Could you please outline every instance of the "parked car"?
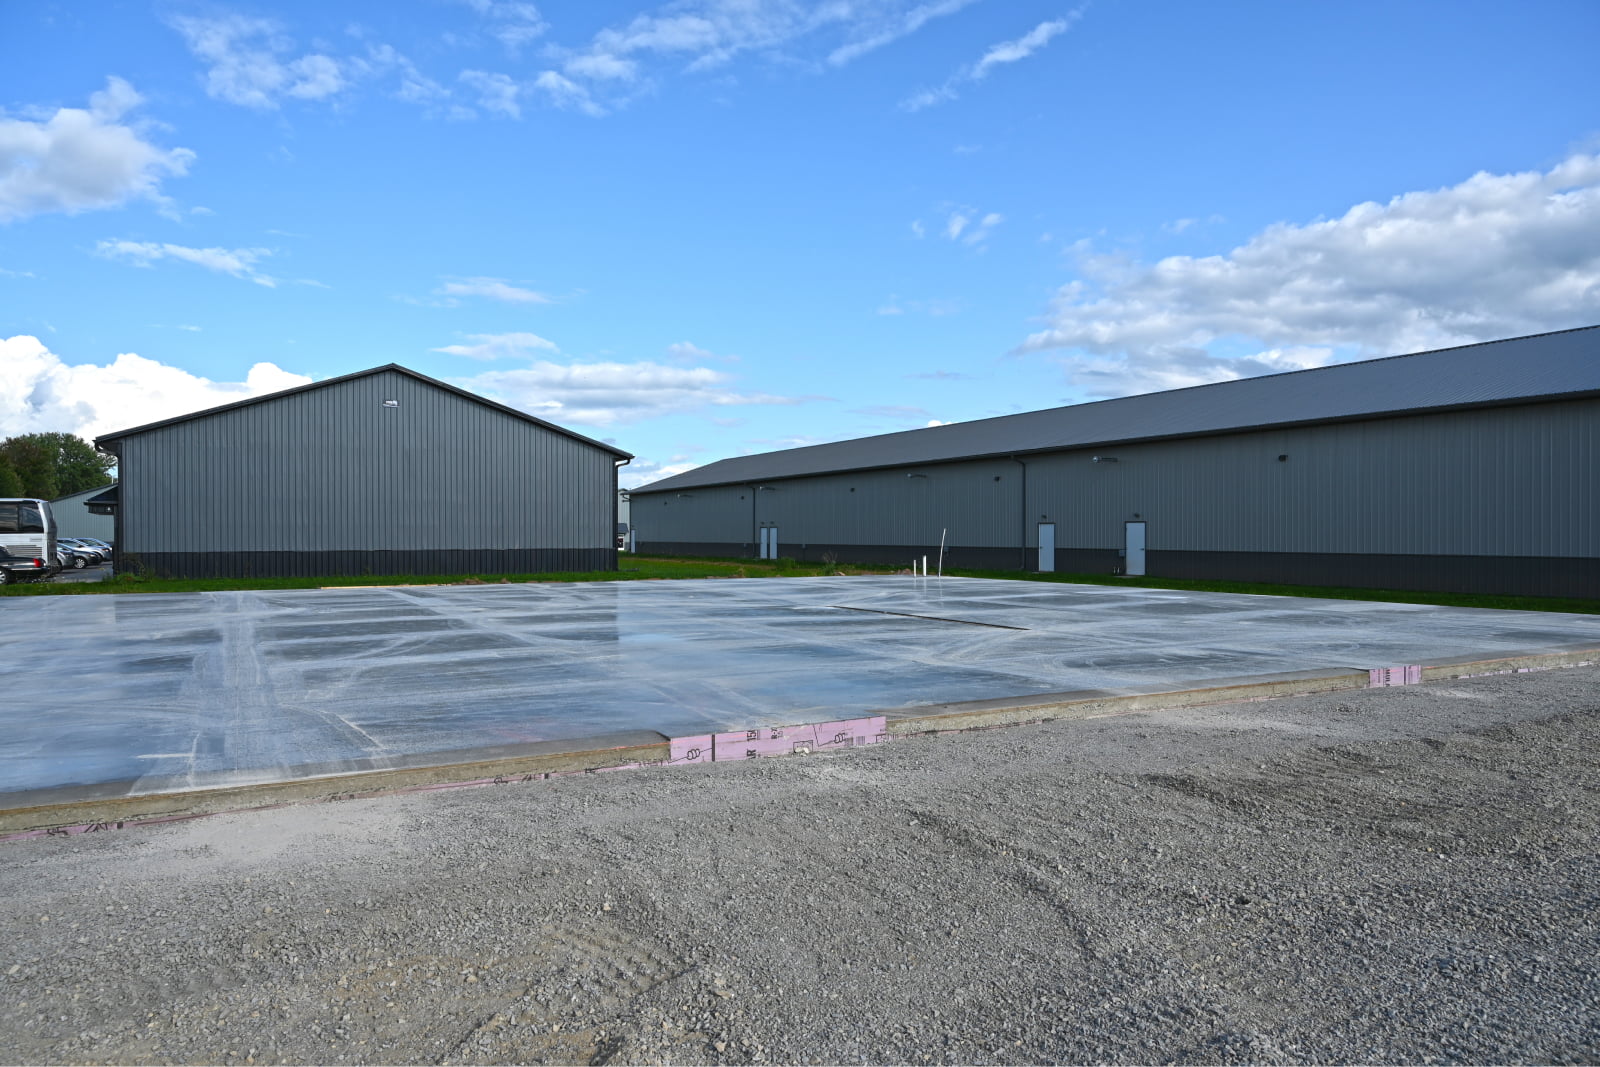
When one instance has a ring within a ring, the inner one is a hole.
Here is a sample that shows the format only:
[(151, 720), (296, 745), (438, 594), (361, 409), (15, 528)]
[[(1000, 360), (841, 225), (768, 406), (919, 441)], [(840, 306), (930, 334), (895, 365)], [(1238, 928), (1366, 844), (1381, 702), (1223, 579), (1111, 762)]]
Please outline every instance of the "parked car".
[(109, 543), (99, 538), (87, 537), (77, 539), (98, 548), (102, 550), (103, 555), (109, 560), (114, 553), (114, 547)]
[(68, 544), (63, 540), (58, 540), (57, 549), (57, 558), (59, 565), (62, 569), (83, 569), (99, 562), (98, 553), (91, 553), (86, 549), (76, 548)]
[(106, 562), (110, 557), (110, 550), (85, 538), (67, 537), (60, 537), (57, 542), (89, 555), (94, 563)]
[(51, 570), (44, 559), (16, 556), (9, 553), (4, 548), (0, 548), (0, 585), (5, 585), (17, 581), (28, 581), (37, 580), (50, 574)]

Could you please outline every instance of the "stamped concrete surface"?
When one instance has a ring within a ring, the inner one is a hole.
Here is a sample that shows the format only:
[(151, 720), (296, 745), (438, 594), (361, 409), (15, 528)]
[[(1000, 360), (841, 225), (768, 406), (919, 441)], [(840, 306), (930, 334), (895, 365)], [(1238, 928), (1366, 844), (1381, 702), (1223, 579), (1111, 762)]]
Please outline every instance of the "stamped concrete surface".
[(1453, 656), (1492, 655), (1600, 641), (1600, 617), (971, 579), (874, 577), (379, 588), (11, 599), (0, 606), (1, 676), (8, 699), (0, 707), (0, 808), (30, 792), (88, 785), (136, 794), (281, 780), (301, 775), (456, 761), (463, 753), (656, 730), (669, 736), (836, 719), (860, 713), (1073, 690), (1133, 691), (1216, 679), (1315, 669), (1382, 667)]

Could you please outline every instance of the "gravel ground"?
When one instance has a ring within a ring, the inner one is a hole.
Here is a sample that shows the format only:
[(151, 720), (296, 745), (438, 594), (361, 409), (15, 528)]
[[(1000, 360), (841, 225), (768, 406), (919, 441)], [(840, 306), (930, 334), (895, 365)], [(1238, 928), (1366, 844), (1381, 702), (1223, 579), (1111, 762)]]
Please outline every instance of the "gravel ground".
[(1578, 669), (1025, 727), (911, 741), (831, 756), (621, 774), (321, 805), (0, 847), (0, 1057), (9, 1062), (346, 1063), (1178, 1062), (1595, 1062), (1600, 1059), (1600, 669)]

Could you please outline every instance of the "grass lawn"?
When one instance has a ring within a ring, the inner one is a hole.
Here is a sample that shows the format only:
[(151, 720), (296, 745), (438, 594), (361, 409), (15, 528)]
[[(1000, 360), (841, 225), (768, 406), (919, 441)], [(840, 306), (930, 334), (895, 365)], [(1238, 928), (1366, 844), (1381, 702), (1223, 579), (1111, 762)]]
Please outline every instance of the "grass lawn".
[[(691, 558), (621, 555), (618, 571), (493, 575), (407, 575), (307, 578), (210, 579), (177, 580), (125, 575), (99, 582), (12, 584), (0, 588), (0, 597), (194, 592), (236, 590), (273, 590), (396, 585), (427, 585), (650, 580), (697, 578), (755, 578), (898, 573), (898, 568), (746, 559)], [(1600, 599), (1482, 595), (1214, 581), (994, 570), (949, 569), (949, 576), (1264, 595), (1394, 602), (1502, 609), (1600, 614)]]

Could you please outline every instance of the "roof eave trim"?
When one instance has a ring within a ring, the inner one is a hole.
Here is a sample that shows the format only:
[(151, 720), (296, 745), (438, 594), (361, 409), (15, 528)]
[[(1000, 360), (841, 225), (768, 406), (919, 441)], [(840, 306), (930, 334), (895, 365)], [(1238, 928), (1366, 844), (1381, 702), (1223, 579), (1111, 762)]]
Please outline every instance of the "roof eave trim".
[(384, 365), (214, 407), (98, 436), (93, 441), (96, 450), (113, 451), (109, 446), (135, 435), (290, 396), (388, 371), (394, 371), (515, 417), (629, 460), (635, 458), (631, 453), (506, 405), (394, 363)]

